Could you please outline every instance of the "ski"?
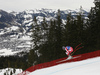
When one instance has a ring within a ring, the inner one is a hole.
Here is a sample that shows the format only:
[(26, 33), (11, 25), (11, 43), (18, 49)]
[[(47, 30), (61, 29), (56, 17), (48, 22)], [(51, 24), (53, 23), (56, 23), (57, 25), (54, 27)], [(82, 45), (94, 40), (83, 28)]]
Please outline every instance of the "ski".
[(75, 57), (65, 59), (57, 62), (55, 63), (59, 63), (64, 62), (69, 60), (74, 59), (81, 57), (80, 55)]

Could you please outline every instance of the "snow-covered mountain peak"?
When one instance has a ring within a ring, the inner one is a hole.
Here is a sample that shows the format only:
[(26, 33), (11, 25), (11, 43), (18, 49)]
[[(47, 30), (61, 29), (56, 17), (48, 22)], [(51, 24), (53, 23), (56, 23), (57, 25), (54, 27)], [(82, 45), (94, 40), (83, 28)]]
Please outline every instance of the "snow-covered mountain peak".
[[(30, 29), (31, 31), (31, 26), (33, 22), (34, 17), (35, 15), (37, 19), (39, 24), (43, 21), (43, 17), (45, 17), (47, 21), (50, 21), (51, 19), (55, 19), (57, 15), (58, 10), (52, 9), (43, 9), (45, 8), (41, 9), (27, 10), (21, 12), (17, 12), (13, 11), (8, 12), (1, 10), (0, 11), (0, 48), (1, 50), (0, 55), (5, 55), (6, 52), (4, 51), (12, 52), (8, 54), (10, 54), (22, 52), (22, 51), (27, 52), (30, 50), (31, 44), (32, 43), (29, 43), (31, 39), (30, 36), (31, 34)], [(66, 20), (66, 18), (69, 12), (70, 13), (71, 11), (72, 15), (72, 16), (76, 16), (78, 11), (76, 10), (72, 10), (68, 9), (70, 10), (60, 10), (61, 12), (61, 18), (64, 23), (64, 20)], [(87, 13), (84, 9), (83, 11), (86, 13), (84, 13), (85, 17), (88, 15), (88, 11)]]

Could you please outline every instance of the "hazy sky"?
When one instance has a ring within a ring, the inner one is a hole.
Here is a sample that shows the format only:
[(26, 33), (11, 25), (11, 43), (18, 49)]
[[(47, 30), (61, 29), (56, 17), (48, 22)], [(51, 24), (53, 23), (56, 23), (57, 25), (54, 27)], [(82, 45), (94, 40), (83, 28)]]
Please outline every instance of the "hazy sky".
[(34, 8), (39, 9), (44, 8), (55, 9), (59, 9), (63, 10), (70, 9), (77, 9), (81, 7), (79, 6), (81, 6), (86, 9), (89, 9), (94, 6), (94, 5), (93, 1), (95, 0), (0, 0), (0, 9), (8, 11), (10, 10), (17, 11), (21, 11), (29, 9), (36, 9)]

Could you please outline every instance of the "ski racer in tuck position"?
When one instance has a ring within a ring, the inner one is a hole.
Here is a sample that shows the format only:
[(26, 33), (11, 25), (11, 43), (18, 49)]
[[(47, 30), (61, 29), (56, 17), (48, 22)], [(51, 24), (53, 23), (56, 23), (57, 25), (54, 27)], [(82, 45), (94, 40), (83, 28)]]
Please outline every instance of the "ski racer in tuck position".
[[(63, 45), (62, 49), (65, 50), (66, 50), (66, 55), (69, 57), (66, 59), (72, 59), (73, 58), (72, 55), (78, 50), (84, 47), (85, 46), (78, 47), (83, 44), (81, 43), (74, 48), (74, 49), (70, 46), (69, 46), (64, 47)], [(72, 52), (73, 52), (73, 53), (72, 54)]]
[(68, 59), (72, 59), (71, 53), (73, 52), (73, 48), (70, 46), (63, 47), (65, 46), (61, 47), (64, 48), (62, 49), (66, 51), (66, 55), (68, 56)]

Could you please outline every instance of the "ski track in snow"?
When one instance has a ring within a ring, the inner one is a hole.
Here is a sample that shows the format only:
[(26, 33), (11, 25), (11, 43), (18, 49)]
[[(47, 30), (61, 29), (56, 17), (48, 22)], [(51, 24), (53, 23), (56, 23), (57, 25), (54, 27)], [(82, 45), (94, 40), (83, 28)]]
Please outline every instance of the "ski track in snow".
[(68, 63), (63, 64), (51, 67), (42, 69), (41, 70), (37, 70), (32, 73), (28, 74), (31, 75), (62, 75), (60, 74), (64, 75), (68, 74), (71, 75), (100, 75), (100, 70), (99, 72), (100, 68), (100, 57), (95, 57), (97, 58), (93, 58), (81, 61)]
[[(81, 65), (73, 66), (73, 67), (66, 68), (58, 71), (60, 71), (53, 72), (49, 74), (48, 75), (51, 75), (58, 72), (66, 70), (73, 69), (73, 68), (81, 67), (82, 66), (90, 65), (91, 64), (97, 63), (100, 62), (100, 60), (99, 61), (91, 62), (90, 63), (82, 64)], [(47, 74), (46, 75), (47, 75)]]

